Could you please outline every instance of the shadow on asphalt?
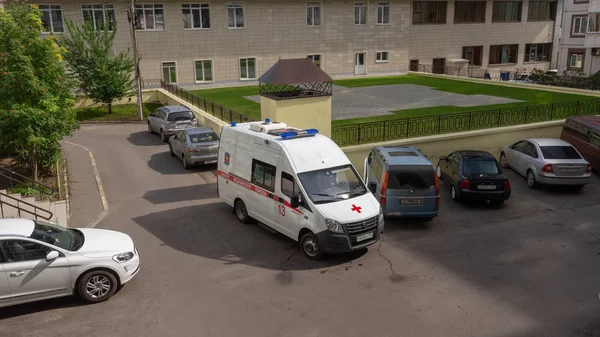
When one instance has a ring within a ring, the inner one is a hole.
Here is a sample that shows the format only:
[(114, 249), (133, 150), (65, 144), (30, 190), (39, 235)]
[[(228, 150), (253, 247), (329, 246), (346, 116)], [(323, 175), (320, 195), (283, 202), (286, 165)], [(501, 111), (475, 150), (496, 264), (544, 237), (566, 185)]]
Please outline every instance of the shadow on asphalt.
[(131, 133), (127, 140), (132, 144), (138, 146), (160, 146), (162, 145), (168, 147), (168, 144), (161, 141), (159, 136), (155, 134), (151, 134), (147, 131), (142, 131)]
[[(86, 303), (72, 296), (58, 298), (22, 304), (8, 307), (0, 308), (0, 320), (32, 314), (52, 310), (77, 307), (83, 307), (87, 305)], [(26, 327), (24, 327), (24, 332), (26, 331)]]
[(201, 172), (205, 172), (209, 171), (216, 170), (217, 164), (203, 165), (197, 165), (188, 170), (184, 169), (183, 165), (181, 160), (171, 155), (167, 147), (165, 152), (162, 152), (151, 155), (151, 156), (147, 163), (150, 168), (157, 172), (164, 174), (191, 174)]
[[(226, 265), (243, 264), (273, 270), (278, 270), (284, 272), (298, 270), (319, 269), (347, 263), (360, 257), (366, 253), (367, 249), (360, 250), (349, 254), (332, 255), (321, 261), (314, 261), (307, 259), (298, 248), (297, 243), (281, 234), (266, 229), (260, 224), (245, 225), (238, 222), (232, 212), (232, 208), (223, 202), (214, 204), (185, 207), (145, 215), (132, 219), (138, 224), (167, 245), (182, 252), (221, 261)], [(288, 276), (282, 274), (276, 278), (283, 284), (287, 284)]]
[(144, 199), (154, 204), (160, 204), (193, 200), (199, 200), (213, 198), (217, 198), (217, 184), (200, 184), (180, 187), (148, 191), (143, 196)]

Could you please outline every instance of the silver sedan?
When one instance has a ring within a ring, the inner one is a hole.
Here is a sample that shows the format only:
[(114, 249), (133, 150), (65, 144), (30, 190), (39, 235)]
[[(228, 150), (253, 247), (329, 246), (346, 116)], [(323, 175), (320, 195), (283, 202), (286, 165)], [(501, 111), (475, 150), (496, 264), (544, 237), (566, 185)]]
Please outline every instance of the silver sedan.
[(209, 128), (190, 128), (175, 132), (173, 136), (169, 138), (169, 148), (171, 155), (179, 158), (182, 162), (185, 169), (189, 169), (197, 164), (209, 164), (217, 162), (219, 142), (219, 138), (215, 132)]
[(591, 166), (571, 144), (560, 139), (542, 138), (536, 139), (525, 139), (503, 148), (500, 157), (500, 163), (502, 167), (506, 168), (510, 167), (520, 174), (527, 178), (527, 183), (530, 188), (535, 188), (540, 184), (567, 185), (576, 186), (580, 188), (589, 183), (591, 178)]

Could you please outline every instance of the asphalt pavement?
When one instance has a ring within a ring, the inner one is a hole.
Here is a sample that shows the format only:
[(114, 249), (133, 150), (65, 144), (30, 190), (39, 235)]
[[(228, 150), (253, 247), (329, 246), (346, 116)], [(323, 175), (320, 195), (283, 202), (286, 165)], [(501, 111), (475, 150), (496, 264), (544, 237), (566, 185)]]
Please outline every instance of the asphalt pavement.
[[(45, 301), (0, 309), (0, 337), (104, 336), (303, 336), (453, 336), (502, 337), (600, 336), (600, 223), (600, 179), (596, 176), (580, 193), (558, 189), (529, 190), (524, 179), (508, 171), (514, 193), (502, 208), (457, 204), (452, 201), (447, 190), (443, 188), (440, 215), (429, 224), (411, 221), (387, 221), (383, 241), (365, 250), (316, 262), (307, 260), (292, 241), (256, 225), (240, 225), (228, 206), (217, 199), (214, 166), (184, 171), (180, 161), (170, 156), (167, 145), (148, 133), (144, 125), (118, 125), (84, 126), (68, 141), (86, 146), (94, 154), (109, 205), (109, 213), (96, 227), (122, 231), (131, 235), (141, 256), (141, 272), (107, 302), (89, 306), (70, 298)], [(72, 190), (72, 218), (82, 222), (71, 226), (86, 226), (88, 218), (95, 218), (102, 207), (83, 200), (90, 193), (98, 193), (93, 187), (87, 190)], [(90, 169), (81, 163), (75, 165), (67, 158), (72, 176), (84, 176), (88, 173), (73, 171)]]

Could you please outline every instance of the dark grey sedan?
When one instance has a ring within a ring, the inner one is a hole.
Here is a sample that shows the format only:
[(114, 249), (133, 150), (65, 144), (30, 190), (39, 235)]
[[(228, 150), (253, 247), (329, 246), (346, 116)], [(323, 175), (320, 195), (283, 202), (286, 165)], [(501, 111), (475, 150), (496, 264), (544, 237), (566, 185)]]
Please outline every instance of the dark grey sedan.
[(185, 169), (189, 169), (197, 164), (211, 164), (217, 162), (219, 143), (219, 138), (215, 132), (209, 128), (199, 127), (201, 128), (191, 128), (178, 131), (169, 139), (169, 148), (171, 155), (179, 158), (182, 162)]

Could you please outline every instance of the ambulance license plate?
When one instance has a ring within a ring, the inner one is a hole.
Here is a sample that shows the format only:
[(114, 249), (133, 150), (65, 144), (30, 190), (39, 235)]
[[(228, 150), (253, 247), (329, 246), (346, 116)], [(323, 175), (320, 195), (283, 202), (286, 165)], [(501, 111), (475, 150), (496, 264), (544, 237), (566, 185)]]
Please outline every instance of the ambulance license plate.
[(373, 238), (374, 234), (374, 232), (370, 232), (362, 235), (357, 236), (356, 241), (358, 242), (365, 241), (365, 240)]

